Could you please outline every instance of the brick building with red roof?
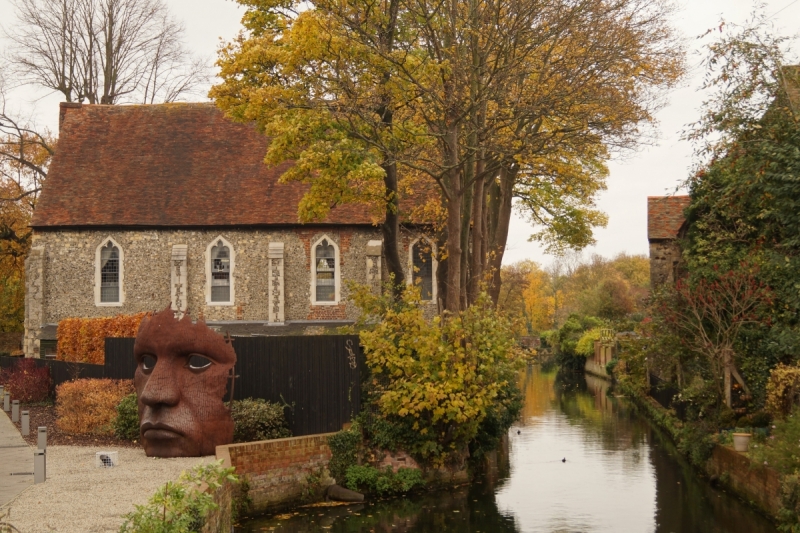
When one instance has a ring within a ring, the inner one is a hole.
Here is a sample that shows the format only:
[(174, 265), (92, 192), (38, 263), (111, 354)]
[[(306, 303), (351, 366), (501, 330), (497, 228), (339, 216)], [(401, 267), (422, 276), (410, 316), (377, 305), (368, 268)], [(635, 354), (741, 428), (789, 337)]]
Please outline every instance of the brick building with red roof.
[(681, 260), (681, 251), (678, 240), (685, 234), (686, 224), (684, 213), (690, 202), (690, 197), (686, 195), (673, 196), (648, 197), (648, 236), (650, 255), (650, 266), (651, 286), (655, 287), (665, 283), (674, 283), (678, 276), (678, 271)]
[[(271, 168), (262, 163), (269, 141), (252, 126), (233, 122), (211, 104), (179, 104), (116, 106), (61, 103), (59, 141), (32, 221), (33, 241), (26, 267), (25, 351), (28, 356), (40, 356), (40, 341), (55, 339), (56, 324), (64, 318), (110, 316), (162, 309), (168, 305), (177, 311), (203, 317), (210, 324), (249, 334), (273, 334), (350, 322), (359, 312), (348, 299), (347, 280), (378, 285), (383, 276), (381, 232), (365, 205), (353, 204), (334, 207), (324, 221), (301, 225), (297, 214), (298, 204), (309, 186), (299, 183), (278, 183), (290, 162)], [(428, 224), (404, 224), (400, 255), (408, 259), (407, 271), (415, 270), (433, 310), (436, 301), (435, 258), (425, 240)], [(415, 201), (401, 199), (401, 211), (408, 212)]]

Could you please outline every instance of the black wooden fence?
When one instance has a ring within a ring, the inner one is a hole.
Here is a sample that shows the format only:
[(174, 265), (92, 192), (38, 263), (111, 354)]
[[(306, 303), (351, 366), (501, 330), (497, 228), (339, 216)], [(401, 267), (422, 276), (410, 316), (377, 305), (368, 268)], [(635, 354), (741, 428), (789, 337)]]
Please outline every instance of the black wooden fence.
[[(357, 336), (322, 335), (309, 336), (233, 337), (233, 345), (237, 354), (236, 377), (233, 388), (234, 399), (259, 398), (287, 405), (285, 411), (290, 428), (295, 436), (337, 431), (361, 410), (361, 379), (364, 359)], [(105, 348), (105, 365), (96, 365), (37, 359), (37, 365), (49, 367), (55, 386), (76, 377), (93, 378), (132, 379), (136, 368), (133, 352), (134, 338), (107, 338)], [(8, 367), (18, 358), (0, 357), (0, 367)]]

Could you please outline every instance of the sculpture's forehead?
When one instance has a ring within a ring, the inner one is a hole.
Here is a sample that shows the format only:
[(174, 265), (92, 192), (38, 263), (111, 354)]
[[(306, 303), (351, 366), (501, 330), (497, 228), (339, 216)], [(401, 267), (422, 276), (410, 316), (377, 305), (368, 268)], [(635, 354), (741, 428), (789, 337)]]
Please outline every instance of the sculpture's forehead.
[(134, 352), (136, 356), (149, 353), (159, 356), (178, 356), (193, 353), (200, 354), (211, 358), (219, 364), (228, 365), (233, 365), (237, 358), (231, 344), (222, 337), (203, 324), (194, 325), (173, 320), (171, 321), (154, 321), (143, 325), (136, 337)]

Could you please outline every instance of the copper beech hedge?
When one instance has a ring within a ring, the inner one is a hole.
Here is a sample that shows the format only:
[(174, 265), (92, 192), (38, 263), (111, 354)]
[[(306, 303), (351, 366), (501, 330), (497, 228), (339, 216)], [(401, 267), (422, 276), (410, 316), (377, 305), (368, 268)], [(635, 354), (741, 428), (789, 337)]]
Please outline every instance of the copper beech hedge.
[(57, 332), (57, 360), (97, 364), (104, 364), (105, 350), (105, 337), (135, 337), (139, 326), (144, 317), (150, 314), (144, 312), (132, 315), (120, 315), (109, 318), (68, 318), (59, 322)]
[(59, 429), (67, 433), (78, 434), (90, 434), (113, 435), (113, 423), (117, 415), (117, 406), (124, 397), (134, 392), (133, 380), (89, 379), (80, 379), (73, 381), (65, 382), (56, 387), (56, 404), (57, 424)]

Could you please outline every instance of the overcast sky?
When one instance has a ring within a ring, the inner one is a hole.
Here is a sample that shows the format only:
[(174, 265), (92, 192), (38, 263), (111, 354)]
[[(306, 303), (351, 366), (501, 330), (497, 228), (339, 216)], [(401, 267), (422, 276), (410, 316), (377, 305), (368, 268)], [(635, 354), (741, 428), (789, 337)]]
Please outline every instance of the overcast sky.
[[(703, 95), (697, 91), (703, 71), (697, 67), (701, 57), (696, 53), (700, 44), (695, 37), (718, 25), (722, 17), (729, 23), (744, 23), (755, 6), (751, 0), (679, 0), (674, 24), (687, 43), (689, 51), (688, 64), (692, 69), (684, 84), (669, 95), (668, 104), (659, 114), (659, 137), (655, 145), (645, 147), (621, 161), (611, 162), (607, 189), (598, 198), (599, 207), (609, 215), (609, 226), (596, 232), (597, 244), (583, 252), (586, 256), (595, 253), (610, 257), (621, 252), (632, 254), (648, 254), (646, 230), (646, 196), (670, 194), (687, 175), (692, 165), (691, 145), (680, 139), (680, 133), (686, 124), (696, 120)], [(196, 53), (213, 59), (220, 42), (231, 40), (239, 31), (242, 9), (232, 0), (166, 0), (174, 16), (185, 23), (187, 43)], [(25, 89), (12, 92), (10, 104), (15, 111), (31, 118), (40, 126), (56, 128), (59, 97)], [(504, 263), (510, 263), (525, 259), (533, 259), (544, 265), (553, 260), (527, 239), (532, 229), (523, 219), (516, 216), (512, 220)], [(765, 10), (777, 32), (790, 36), (800, 34), (800, 0), (767, 0)], [(0, 25), (7, 29), (13, 27), (14, 9), (11, 0), (0, 0)], [(0, 40), (0, 51), (6, 47), (6, 43)]]

